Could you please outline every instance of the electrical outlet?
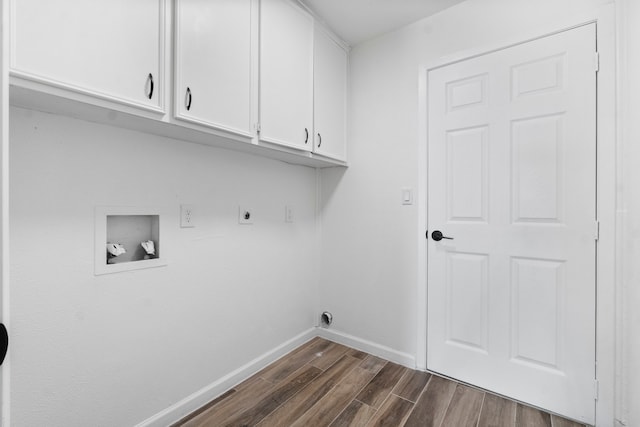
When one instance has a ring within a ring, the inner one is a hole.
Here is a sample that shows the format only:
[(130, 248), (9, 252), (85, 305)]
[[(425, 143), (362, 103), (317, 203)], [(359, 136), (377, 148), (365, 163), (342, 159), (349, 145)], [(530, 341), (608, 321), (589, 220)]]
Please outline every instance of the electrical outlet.
[(181, 211), (180, 226), (183, 228), (190, 228), (195, 227), (195, 220), (194, 209), (193, 205), (180, 205)]
[(293, 206), (289, 205), (286, 205), (285, 208), (285, 222), (288, 223), (293, 223), (294, 221), (294, 210)]
[(244, 207), (240, 206), (239, 209), (239, 213), (238, 220), (239, 224), (246, 225), (254, 224), (253, 223), (253, 214), (251, 209)]

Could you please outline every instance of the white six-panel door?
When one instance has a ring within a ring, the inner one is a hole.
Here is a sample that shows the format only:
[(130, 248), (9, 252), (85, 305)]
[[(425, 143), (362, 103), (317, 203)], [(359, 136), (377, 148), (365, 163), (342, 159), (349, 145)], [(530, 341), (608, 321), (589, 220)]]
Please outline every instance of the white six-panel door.
[[(594, 422), (596, 199), (596, 112), (595, 25), (591, 24), (439, 68), (428, 72), (428, 236), (428, 369), (590, 424)], [(430, 236), (435, 229), (452, 238), (436, 241)]]

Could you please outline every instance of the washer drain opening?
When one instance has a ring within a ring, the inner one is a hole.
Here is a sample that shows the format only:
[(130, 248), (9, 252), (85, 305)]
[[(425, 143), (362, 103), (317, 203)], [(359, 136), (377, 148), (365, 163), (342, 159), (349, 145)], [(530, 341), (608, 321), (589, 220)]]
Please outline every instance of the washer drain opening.
[(331, 325), (333, 318), (332, 314), (330, 312), (326, 311), (321, 314), (321, 324), (326, 327), (327, 326)]

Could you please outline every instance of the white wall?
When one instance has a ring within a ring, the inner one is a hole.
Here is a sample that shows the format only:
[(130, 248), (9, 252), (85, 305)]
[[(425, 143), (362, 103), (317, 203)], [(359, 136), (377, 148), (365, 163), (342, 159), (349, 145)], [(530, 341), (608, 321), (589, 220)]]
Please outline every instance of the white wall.
[[(11, 355), (11, 426), (124, 426), (139, 423), (315, 325), (314, 307), (317, 283), (314, 274), (316, 189), (315, 170), (238, 153), (22, 109), (11, 109)], [(94, 208), (98, 206), (154, 206), (168, 211), (160, 244), (169, 256), (167, 267), (94, 277)], [(179, 229), (179, 204), (195, 205), (197, 228)], [(237, 222), (239, 203), (254, 209), (254, 226), (239, 226)], [(284, 204), (295, 205), (295, 223), (284, 223)]]
[(350, 166), (347, 171), (325, 170), (322, 177), (323, 272), (321, 278), (321, 306), (333, 312), (336, 331), (370, 340), (404, 354), (418, 355), (418, 313), (418, 265), (418, 241), (425, 231), (418, 229), (418, 206), (401, 206), (401, 187), (418, 188), (419, 149), (418, 132), (418, 67), (459, 52), (496, 46), (555, 28), (554, 23), (581, 22), (585, 16), (594, 18), (596, 8), (610, 0), (469, 0), (439, 14), (355, 47), (350, 57), (349, 154)]
[[(350, 169), (330, 169), (322, 171), (322, 237), (320, 298), (316, 298), (314, 240), (315, 179), (312, 169), (16, 108), (11, 117), (11, 234), (12, 425), (86, 425), (87, 418), (100, 425), (130, 425), (147, 418), (315, 324), (318, 311), (328, 309), (334, 314), (333, 330), (377, 343), (401, 354), (418, 355), (418, 238), (418, 206), (401, 206), (400, 188), (418, 188), (418, 66), (457, 52), (497, 44), (574, 18), (592, 15), (595, 8), (611, 0), (469, 0), (435, 16), (353, 48), (351, 59), (349, 149)], [(628, 426), (640, 425), (640, 313), (635, 307), (640, 301), (640, 172), (640, 121), (640, 78), (640, 4), (634, 0), (620, 0), (625, 28), (621, 61), (621, 125), (620, 214), (624, 243), (620, 258), (623, 287), (623, 350), (620, 377), (619, 415)], [(166, 238), (173, 243), (174, 250), (166, 268), (97, 277), (93, 275), (93, 207), (99, 205), (158, 205), (172, 212)], [(199, 212), (198, 227), (191, 230), (177, 228), (180, 203), (194, 204)], [(237, 205), (249, 203), (257, 212), (256, 224), (247, 228), (236, 225)], [(296, 205), (296, 224), (287, 225), (282, 222), (285, 203)], [(107, 173), (117, 168), (125, 175), (111, 180)], [(55, 245), (64, 245), (65, 255), (55, 255)], [(141, 172), (146, 165), (153, 165), (149, 177)]]

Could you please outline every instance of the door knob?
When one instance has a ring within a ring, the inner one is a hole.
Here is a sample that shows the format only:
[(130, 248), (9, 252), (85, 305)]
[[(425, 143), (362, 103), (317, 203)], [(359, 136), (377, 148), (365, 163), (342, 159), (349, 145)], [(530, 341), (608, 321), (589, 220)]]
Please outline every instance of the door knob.
[(434, 241), (439, 241), (443, 239), (452, 240), (454, 239), (451, 237), (444, 236), (441, 231), (437, 230), (436, 230), (432, 232), (431, 236)]

